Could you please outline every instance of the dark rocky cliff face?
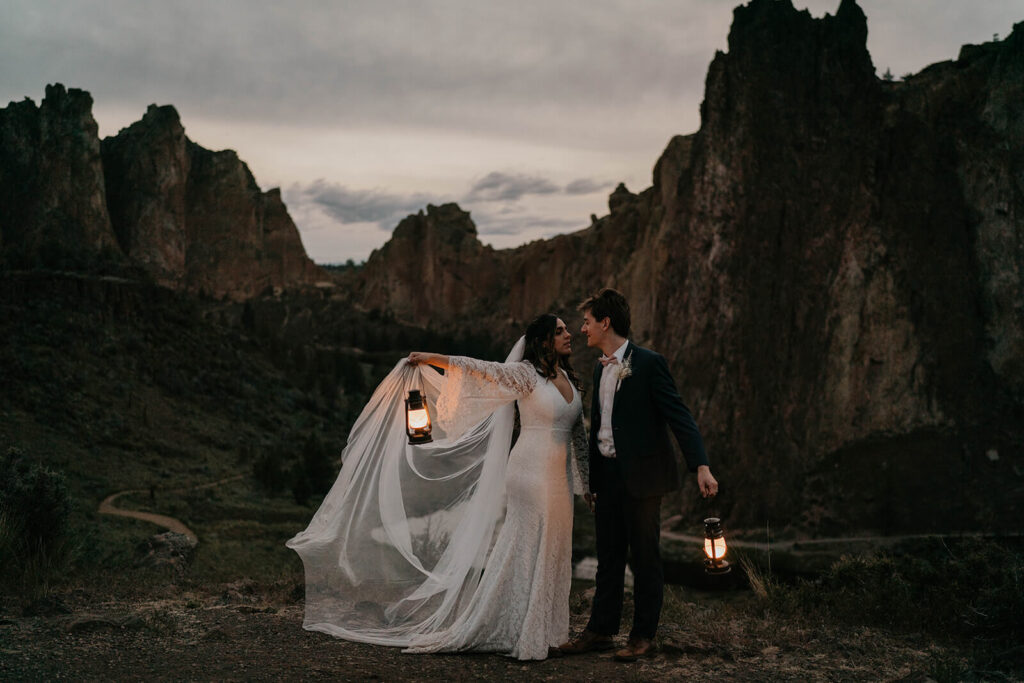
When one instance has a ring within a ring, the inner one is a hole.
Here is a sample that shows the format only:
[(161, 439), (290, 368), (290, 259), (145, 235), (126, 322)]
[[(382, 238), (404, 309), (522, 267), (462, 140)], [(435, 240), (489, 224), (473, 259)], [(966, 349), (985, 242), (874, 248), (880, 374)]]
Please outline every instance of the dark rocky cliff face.
[(143, 119), (102, 142), (112, 219), (123, 248), (133, 259), (145, 265), (157, 280), (167, 285), (220, 298), (246, 299), (271, 289), (312, 283), (325, 277), (306, 255), (297, 230), (275, 189), (263, 194), (248, 168), (233, 151), (212, 152), (188, 140), (174, 107), (150, 107)]
[(277, 189), (262, 193), (248, 168), (233, 151), (212, 152), (190, 142), (187, 149), (191, 168), (186, 190), (185, 234), (187, 242), (185, 279), (189, 290), (220, 297), (239, 299), (249, 298), (273, 288), (312, 282), (326, 278), (306, 255), (296, 227), (287, 213)]
[(489, 298), (502, 292), (499, 263), (494, 250), (481, 244), (469, 215), (454, 204), (446, 204), (439, 207), (428, 206), (425, 212), (407, 217), (396, 228), (391, 239), (380, 249), (374, 251), (360, 274), (360, 302), (368, 309), (390, 310), (418, 325), (444, 328), (456, 321), (462, 323), (470, 311), (485, 311), (492, 303)]
[(276, 190), (261, 192), (247, 166), (232, 151), (212, 152), (188, 140), (174, 107), (151, 106), (141, 120), (100, 143), (88, 93), (57, 85), (48, 87), (46, 98), (38, 108), (29, 99), (0, 110), (0, 243), (5, 261), (16, 267), (40, 265), (72, 267), (106, 252), (116, 260), (142, 267), (156, 282), (170, 288), (241, 300), (269, 290), (312, 284), (327, 277), (306, 255), (298, 232)]
[(129, 257), (144, 265), (158, 282), (173, 287), (183, 286), (186, 267), (186, 186), (191, 166), (184, 129), (173, 107), (159, 107), (151, 105), (141, 120), (101, 142), (112, 222), (120, 243)]
[(9, 262), (18, 263), (45, 261), (83, 252), (97, 253), (117, 246), (108, 213), (97, 125), (91, 114), (92, 100), (88, 93), (77, 89), (67, 90), (59, 84), (46, 87), (45, 98), (39, 106), (27, 99), (0, 110), (0, 243)]
[[(654, 170), (653, 186), (635, 195), (622, 186), (609, 199), (609, 213), (581, 232), (498, 252), (486, 251), (454, 206), (461, 242), (454, 248), (435, 238), (449, 230), (440, 226), (418, 235), (413, 248), (395, 249), (405, 229), (367, 262), (355, 300), (437, 328), (488, 323), (512, 337), (532, 315), (549, 309), (574, 319), (573, 304), (600, 285), (616, 286), (633, 301), (634, 339), (665, 354), (702, 429), (724, 490), (717, 507), (737, 525), (792, 524), (819, 533), (868, 529), (891, 531), (1017, 525), (1024, 495), (1024, 185), (1024, 24), (1003, 41), (965, 48), (956, 61), (937, 64), (901, 83), (878, 80), (866, 49), (867, 19), (853, 0), (843, 0), (835, 15), (816, 20), (784, 0), (756, 0), (736, 9), (727, 52), (716, 55), (709, 69), (699, 132), (672, 140)], [(707, 509), (687, 480), (678, 502), (694, 519)], [(479, 296), (451, 298), (432, 285), (447, 278)], [(431, 272), (421, 288), (395, 283), (395, 272)]]

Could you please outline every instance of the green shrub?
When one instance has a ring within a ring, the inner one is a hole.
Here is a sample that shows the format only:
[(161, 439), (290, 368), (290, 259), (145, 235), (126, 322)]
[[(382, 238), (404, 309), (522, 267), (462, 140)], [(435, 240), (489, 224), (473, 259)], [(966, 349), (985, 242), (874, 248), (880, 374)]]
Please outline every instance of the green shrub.
[(6, 584), (18, 584), (34, 594), (41, 587), (45, 588), (53, 576), (61, 572), (70, 559), (68, 526), (71, 504), (64, 475), (49, 469), (25, 456), (18, 448), (8, 448), (0, 458), (0, 576)]
[(18, 541), (26, 551), (58, 541), (66, 535), (71, 506), (64, 474), (53, 471), (26, 457), (17, 448), (9, 448), (0, 459), (0, 509), (18, 531)]
[(264, 492), (272, 496), (281, 493), (285, 486), (284, 457), (277, 448), (269, 448), (261, 453), (253, 462), (253, 471), (254, 477)]
[(292, 468), (292, 491), (295, 501), (301, 505), (305, 505), (310, 495), (322, 495), (328, 492), (333, 484), (337, 473), (334, 466), (333, 452), (316, 434), (311, 434), (305, 441), (301, 457)]

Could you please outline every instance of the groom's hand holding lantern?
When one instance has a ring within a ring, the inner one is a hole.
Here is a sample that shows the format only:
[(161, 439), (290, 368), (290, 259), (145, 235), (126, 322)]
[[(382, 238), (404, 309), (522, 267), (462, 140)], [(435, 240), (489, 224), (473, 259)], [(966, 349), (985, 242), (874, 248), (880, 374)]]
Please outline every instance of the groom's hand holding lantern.
[(705, 465), (700, 465), (697, 470), (697, 481), (699, 489), (703, 497), (714, 497), (718, 491), (718, 482), (711, 473), (709, 466)]

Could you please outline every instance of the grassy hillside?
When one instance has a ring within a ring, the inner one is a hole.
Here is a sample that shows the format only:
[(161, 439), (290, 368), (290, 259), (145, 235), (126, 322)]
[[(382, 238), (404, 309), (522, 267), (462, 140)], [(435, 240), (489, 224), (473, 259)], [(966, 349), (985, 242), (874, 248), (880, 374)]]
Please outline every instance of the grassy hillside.
[[(202, 578), (268, 577), (299, 570), (298, 559), (281, 544), (306, 524), (322, 493), (334, 479), (347, 433), (371, 389), (407, 349), (380, 349), (386, 339), (418, 340), (380, 333), (383, 323), (350, 316), (350, 326), (372, 336), (379, 349), (371, 354), (349, 344), (345, 349), (331, 347), (322, 334), (290, 338), (286, 332), (248, 329), (232, 316), (230, 307), (186, 298), (142, 282), (112, 277), (35, 272), (8, 273), (0, 278), (0, 450), (17, 449), (22, 457), (64, 476), (71, 503), (69, 565), (62, 571), (89, 572), (131, 566), (137, 544), (160, 530), (151, 524), (96, 514), (98, 502), (114, 492), (141, 488), (141, 493), (119, 498), (118, 507), (152, 510), (178, 517), (202, 538), (193, 568)], [(234, 481), (193, 491), (196, 486), (234, 477)]]

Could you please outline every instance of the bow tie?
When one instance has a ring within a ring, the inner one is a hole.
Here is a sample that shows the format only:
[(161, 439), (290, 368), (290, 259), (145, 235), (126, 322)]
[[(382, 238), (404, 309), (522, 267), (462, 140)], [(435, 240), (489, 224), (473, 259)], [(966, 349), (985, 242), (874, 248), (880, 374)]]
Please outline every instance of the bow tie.
[(601, 361), (602, 366), (606, 366), (610, 364), (618, 364), (619, 362), (617, 358), (613, 355), (614, 356), (608, 357), (603, 356), (599, 358), (600, 363)]

